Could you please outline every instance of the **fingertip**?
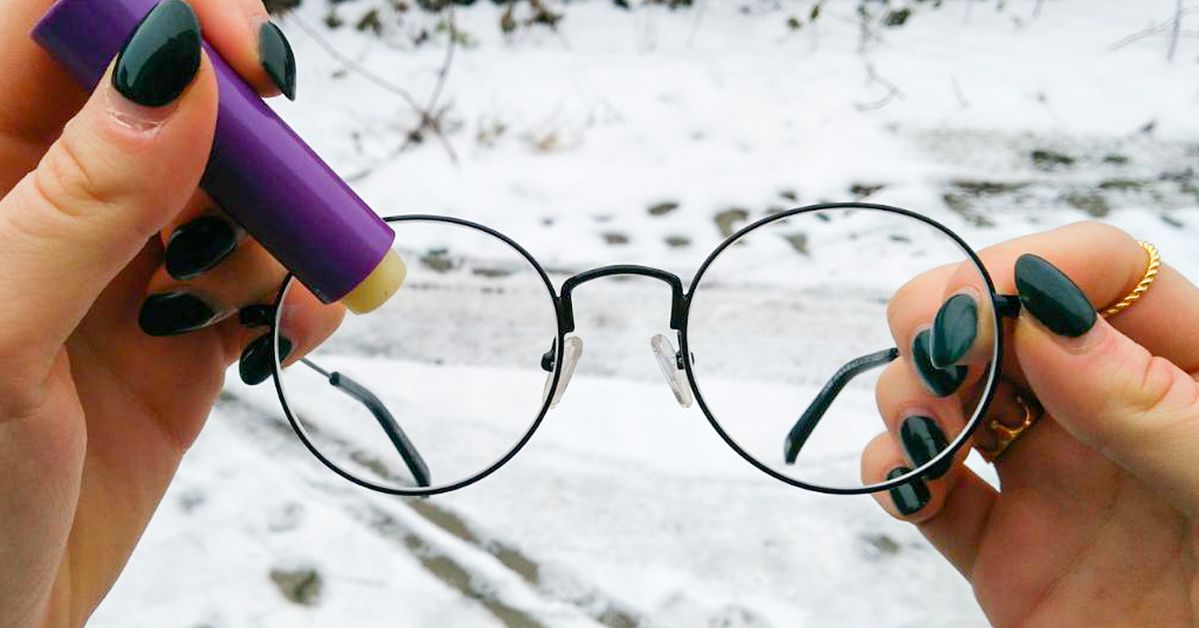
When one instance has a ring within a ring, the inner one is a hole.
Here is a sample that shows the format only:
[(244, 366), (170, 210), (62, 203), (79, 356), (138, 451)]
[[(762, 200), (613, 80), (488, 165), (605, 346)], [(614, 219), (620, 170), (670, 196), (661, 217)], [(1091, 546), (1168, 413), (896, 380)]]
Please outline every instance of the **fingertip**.
[[(897, 519), (913, 523), (921, 523), (936, 516), (944, 503), (946, 487), (954, 481), (953, 470), (936, 480), (925, 477), (913, 477), (907, 482), (885, 490), (870, 494), (888, 514)], [(872, 485), (895, 479), (911, 473), (912, 469), (911, 463), (905, 459), (894, 439), (889, 433), (878, 434), (867, 446), (862, 458), (862, 477), (865, 485)]]
[(295, 58), (285, 35), (271, 20), (262, 2), (255, 0), (195, 1), (195, 9), (203, 26), (206, 39), (226, 63), (261, 96), (270, 97), (283, 94), (294, 100), (295, 90)]

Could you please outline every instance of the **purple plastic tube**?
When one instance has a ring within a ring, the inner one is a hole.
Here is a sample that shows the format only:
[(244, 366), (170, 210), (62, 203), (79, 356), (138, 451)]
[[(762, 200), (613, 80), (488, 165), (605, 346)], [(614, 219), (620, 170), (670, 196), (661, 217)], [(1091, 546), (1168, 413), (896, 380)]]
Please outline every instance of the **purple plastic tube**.
[[(394, 233), (306, 143), (205, 43), (204, 47), (215, 68), (219, 91), (219, 110), (214, 144), (201, 186), (221, 208), (233, 217), (324, 303), (340, 301), (380, 266), (394, 239)], [(50, 53), (86, 88), (94, 90), (108, 66), (145, 15), (158, 4), (158, 0), (58, 0), (34, 29), (33, 38)]]

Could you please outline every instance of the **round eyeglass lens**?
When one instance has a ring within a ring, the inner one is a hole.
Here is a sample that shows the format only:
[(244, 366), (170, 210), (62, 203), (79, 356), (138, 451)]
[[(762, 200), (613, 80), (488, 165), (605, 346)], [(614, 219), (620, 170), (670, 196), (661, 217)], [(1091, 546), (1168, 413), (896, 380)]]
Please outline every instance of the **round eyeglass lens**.
[[(420, 493), (460, 485), (494, 469), (523, 444), (547, 406), (547, 380), (553, 381), (557, 356), (558, 326), (553, 294), (543, 272), (525, 254), (500, 236), (470, 225), (442, 219), (399, 217), (388, 220), (396, 233), (394, 248), (409, 266), (403, 287), (380, 309), (364, 315), (347, 314), (335, 332), (302, 360), (284, 359), (279, 375), (281, 399), (301, 437), (334, 471), (370, 487), (396, 493)], [(286, 347), (289, 330), (308, 328), (314, 319), (314, 307), (311, 299), (295, 299), (299, 283), (291, 279), (282, 294), (276, 342)]]
[[(699, 274), (694, 285), (686, 333), (693, 377), (704, 409), (741, 454), (780, 479), (818, 488), (856, 492), (889, 478), (861, 476), (863, 455), (884, 461), (888, 470), (902, 466), (923, 477), (938, 477), (947, 465), (933, 459), (972, 427), (996, 377), (993, 367), (998, 324), (988, 281), (963, 244), (938, 225), (902, 212), (873, 206), (841, 207), (784, 213), (742, 234), (722, 249)], [(936, 332), (929, 329), (942, 306), (954, 295)], [(888, 316), (889, 307), (898, 326), (893, 335)]]

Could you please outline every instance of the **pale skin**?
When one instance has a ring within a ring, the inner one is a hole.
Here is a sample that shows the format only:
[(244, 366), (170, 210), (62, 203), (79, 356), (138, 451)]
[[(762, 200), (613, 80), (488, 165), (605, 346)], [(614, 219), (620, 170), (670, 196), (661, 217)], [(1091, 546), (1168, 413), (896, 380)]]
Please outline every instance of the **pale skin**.
[[(1047, 414), (1018, 440), (996, 466), (1001, 483), (999, 492), (961, 464), (930, 484), (930, 502), (912, 516), (903, 517), (886, 492), (874, 496), (891, 515), (914, 522), (933, 545), (966, 577), (989, 620), (996, 626), (1175, 626), (1195, 623), (1199, 589), (1196, 573), (1195, 519), (1199, 509), (1199, 363), (1199, 290), (1167, 264), (1146, 295), (1134, 306), (1073, 339), (1056, 336), (1026, 311), (1011, 325), (1003, 376), (1012, 382), (1001, 389), (989, 416), (1002, 416), (1009, 425), (1024, 416), (1010, 395), (1036, 396), (1044, 405)], [(1145, 274), (1147, 255), (1127, 233), (1103, 224), (1083, 223), (1013, 240), (979, 252), (1001, 293), (1014, 295), (1013, 265), (1024, 252), (1041, 255), (1069, 275), (1097, 308), (1119, 301)], [(863, 476), (870, 482), (880, 481), (889, 469), (906, 464), (894, 434), (905, 407), (944, 407), (920, 385), (905, 354), (880, 377), (877, 394), (880, 411), (890, 429), (871, 444), (863, 458)], [(910, 346), (912, 335), (931, 323), (941, 303), (962, 288), (969, 273), (958, 267), (931, 271), (903, 287), (890, 304), (888, 319), (899, 347)], [(990, 346), (986, 341), (960, 363), (977, 363)], [(993, 433), (983, 429), (974, 434), (975, 443), (989, 448)], [(954, 413), (941, 411), (936, 418), (953, 432)]]
[[(162, 269), (163, 240), (176, 226), (213, 207), (196, 190), (215, 126), (216, 92), (209, 61), (166, 118), (150, 132), (130, 128), (114, 116), (107, 80), (89, 98), (26, 35), (50, 0), (21, 0), (6, 7), (0, 28), (0, 256), (0, 484), (0, 628), (81, 625), (116, 580), (220, 391), (225, 371), (256, 332), (227, 319), (185, 336), (151, 339), (137, 325), (138, 308), (147, 295), (179, 286)], [(1199, 290), (1167, 266), (1145, 300), (1076, 341), (1061, 341), (1025, 313), (1012, 328), (1005, 374), (1022, 394), (1038, 396), (1049, 412), (998, 465), (1003, 491), (998, 493), (961, 465), (930, 485), (933, 499), (910, 519), (970, 582), (986, 615), (998, 626), (1189, 625), (1196, 611), (1194, 523), (1199, 504)], [(1012, 293), (1012, 266), (1019, 253), (1037, 252), (1071, 276), (1098, 307), (1119, 299), (1141, 277), (1145, 255), (1126, 234), (1103, 225), (1082, 224), (1005, 243), (981, 253), (1001, 292)], [(243, 77), (269, 96), (274, 89), (257, 60), (256, 29), (266, 17), (258, 0), (192, 0), (208, 39)], [(226, 263), (186, 285), (210, 296), (226, 313), (270, 299), (284, 271), (250, 240)], [(889, 318), (899, 347), (910, 346), (911, 335), (930, 323), (942, 301), (959, 289), (952, 267), (920, 276), (894, 298)], [(293, 361), (333, 332), (342, 313), (302, 293), (296, 302)], [(903, 407), (932, 403), (901, 359), (880, 380), (878, 405), (892, 432)], [(863, 475), (873, 483), (904, 461), (894, 437), (885, 434), (873, 443), (863, 461)], [(877, 496), (884, 509), (899, 515), (885, 492)]]
[[(27, 35), (51, 0), (23, 0), (6, 4), (0, 24), (0, 167), (0, 290), (10, 300), (0, 311), (0, 574), (0, 627), (82, 625), (117, 579), (187, 449), (200, 430), (220, 390), (226, 370), (250, 340), (264, 332), (239, 326), (235, 314), (241, 306), (270, 301), (284, 272), (259, 245), (245, 240), (225, 263), (190, 282), (176, 282), (162, 268), (163, 241), (175, 227), (213, 208), (197, 189), (214, 131), (217, 93), (210, 63), (206, 58), (194, 82), (152, 132), (133, 128), (111, 114), (117, 94), (106, 77), (92, 96), (82, 92)], [(244, 78), (269, 96), (275, 89), (259, 63), (256, 31), (266, 17), (259, 0), (197, 0), (192, 3), (209, 40)], [(205, 329), (175, 338), (151, 338), (138, 327), (138, 311), (146, 295), (182, 287), (204, 293), (229, 317)], [(293, 360), (321, 341), (340, 322), (340, 307), (323, 307), (306, 292), (294, 299)]]

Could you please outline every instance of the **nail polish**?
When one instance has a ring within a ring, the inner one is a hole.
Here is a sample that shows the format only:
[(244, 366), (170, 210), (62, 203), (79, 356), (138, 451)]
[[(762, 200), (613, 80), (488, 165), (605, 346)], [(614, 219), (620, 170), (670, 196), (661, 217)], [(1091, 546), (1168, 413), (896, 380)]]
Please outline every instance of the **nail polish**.
[(1023, 307), (1053, 333), (1068, 337), (1078, 337), (1089, 331), (1097, 321), (1097, 312), (1088, 299), (1072, 280), (1049, 262), (1035, 255), (1024, 254), (1015, 263), (1015, 282)]
[[(239, 363), (239, 373), (243, 382), (251, 386), (258, 385), (270, 377), (272, 373), (272, 350), (273, 334), (265, 334), (247, 345), (241, 356)], [(284, 336), (280, 336), (279, 341), (280, 360), (286, 360), (293, 348), (293, 343)]]
[(930, 331), (926, 329), (918, 334), (913, 341), (912, 352), (912, 359), (917, 373), (929, 391), (938, 397), (945, 397), (955, 392), (966, 378), (967, 368), (963, 366), (953, 366), (943, 369), (934, 366), (931, 361), (930, 350)]
[[(915, 467), (922, 467), (948, 446), (948, 442), (943, 432), (932, 418), (924, 416), (915, 415), (907, 418), (902, 422), (899, 432), (901, 446), (905, 454)], [(928, 470), (924, 475), (929, 478), (934, 479), (942, 477), (949, 468), (952, 460), (946, 459)]]
[(267, 21), (261, 26), (259, 34), (259, 46), (260, 62), (268, 75), (284, 95), (290, 100), (295, 100), (296, 94), (296, 61), (290, 44), (283, 32), (274, 23)]
[(939, 369), (951, 366), (964, 357), (976, 340), (978, 323), (978, 307), (974, 298), (966, 294), (958, 294), (947, 300), (940, 308), (935, 318), (930, 339), (930, 362)]
[(236, 249), (237, 239), (235, 230), (229, 222), (216, 216), (203, 216), (177, 228), (170, 238), (165, 252), (165, 267), (169, 275), (180, 281), (192, 279), (214, 268), (224, 260)]
[[(201, 186), (211, 199), (324, 303), (340, 302), (356, 314), (369, 312), (385, 303), (404, 284), (406, 265), (394, 246), (396, 232), (311, 148), (220, 55), (217, 49), (201, 42), (200, 60), (211, 67), (219, 97), (215, 135)], [(43, 0), (49, 9), (32, 31), (33, 39), (85, 89), (92, 91), (106, 75), (115, 57), (128, 47), (114, 83), (124, 86), (126, 92), (137, 94), (145, 81), (134, 71), (134, 58), (149, 59), (143, 33), (131, 38), (149, 13), (186, 12), (180, 0), (133, 0)], [(144, 107), (123, 96), (111, 84), (106, 87), (110, 106), (126, 105), (143, 113), (129, 123), (137, 129), (152, 128), (163, 122), (158, 115), (173, 107)], [(174, 41), (193, 40), (194, 24), (190, 23)], [(261, 22), (251, 24), (251, 37), (260, 36)], [(156, 15), (141, 31), (165, 19)], [(123, 121), (122, 112), (113, 111), (114, 117)], [(286, 86), (286, 72), (280, 73)]]
[[(916, 513), (930, 501), (931, 494), (923, 480), (917, 478), (911, 480), (907, 483), (890, 489), (889, 493), (896, 507), (902, 515), (906, 516)], [(889, 472), (885, 478), (892, 480), (911, 472), (911, 468), (903, 467), (897, 467)]]
[(213, 322), (218, 316), (216, 310), (196, 296), (182, 292), (150, 295), (143, 304), (139, 316), (139, 325), (144, 332), (152, 336), (169, 336), (182, 334), (202, 328)]
[(201, 60), (201, 32), (199, 22), (190, 6), (181, 0), (164, 0), (148, 13), (127, 41), (118, 56), (112, 76), (112, 82), (115, 89), (132, 102), (147, 107), (162, 107), (176, 100), (193, 81), (199, 69)]

